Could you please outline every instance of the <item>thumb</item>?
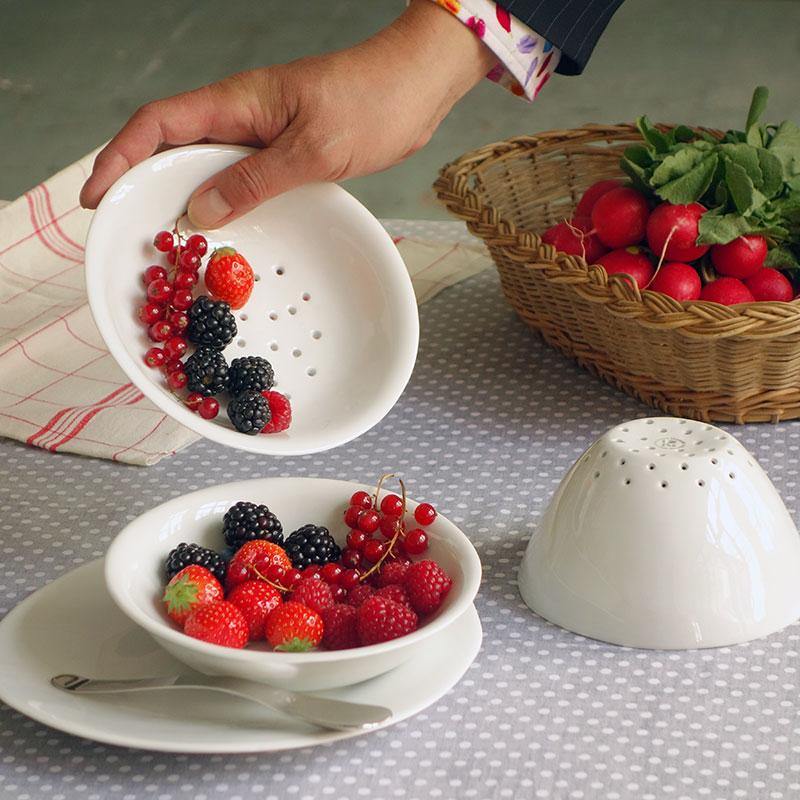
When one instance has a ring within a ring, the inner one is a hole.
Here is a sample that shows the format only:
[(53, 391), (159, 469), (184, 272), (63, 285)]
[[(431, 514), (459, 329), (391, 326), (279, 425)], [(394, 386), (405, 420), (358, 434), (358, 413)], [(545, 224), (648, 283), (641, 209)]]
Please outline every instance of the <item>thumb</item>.
[(281, 147), (279, 140), (275, 140), (270, 146), (242, 159), (211, 178), (199, 187), (190, 198), (187, 211), (190, 222), (195, 228), (208, 229), (218, 228), (251, 210), (263, 202), (290, 189), (319, 177), (313, 171), (309, 159), (298, 158), (296, 148)]

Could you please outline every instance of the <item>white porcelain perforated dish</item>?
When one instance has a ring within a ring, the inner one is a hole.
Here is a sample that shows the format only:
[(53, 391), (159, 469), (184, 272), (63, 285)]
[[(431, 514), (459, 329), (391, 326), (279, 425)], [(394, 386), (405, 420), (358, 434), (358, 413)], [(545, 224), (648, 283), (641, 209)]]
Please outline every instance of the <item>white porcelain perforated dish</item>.
[(520, 569), (519, 584), (522, 597), (532, 610), (564, 628), (607, 642), (645, 648), (676, 649), (730, 645), (769, 635), (800, 617), (800, 537), (792, 519), (766, 473), (736, 439), (719, 428), (692, 420), (654, 418), (634, 420), (610, 430), (587, 450), (564, 478), (529, 544)]
[(142, 358), (151, 344), (135, 313), (144, 300), (141, 273), (150, 263), (160, 263), (152, 246), (153, 233), (171, 226), (184, 211), (191, 192), (207, 178), (250, 152), (249, 148), (203, 144), (163, 152), (134, 167), (109, 190), (95, 214), (86, 243), (86, 286), (92, 313), (109, 350), (131, 381), (162, 410), (200, 435), (232, 447), (270, 455), (296, 455), (326, 450), (354, 439), (379, 422), (395, 404), (410, 377), (416, 357), (419, 332), (418, 313), (412, 285), (400, 255), (383, 227), (357, 200), (335, 184), (313, 184), (299, 188), (267, 202), (244, 217), (216, 231), (205, 232), (211, 248), (229, 244), (239, 249), (252, 265), (258, 279), (248, 304), (236, 314), (239, 334), (224, 352), (228, 360), (243, 355), (262, 355), (274, 365), (278, 389), (292, 397), (293, 422), (289, 430), (279, 434), (248, 436), (234, 430), (223, 409), (215, 420), (205, 420), (185, 407), (166, 388), (161, 371), (148, 368)]
[[(427, 649), (440, 647), (442, 631), (470, 608), (480, 584), (481, 566), (476, 551), (465, 535), (441, 514), (428, 529), (430, 545), (426, 555), (440, 563), (453, 580), (453, 585), (440, 609), (414, 633), (385, 643), (346, 650), (303, 653), (272, 652), (262, 643), (239, 650), (221, 647), (188, 637), (170, 622), (160, 601), (164, 582), (163, 565), (167, 553), (181, 541), (194, 542), (218, 550), (222, 548), (222, 517), (229, 507), (241, 500), (267, 504), (281, 521), (287, 534), (308, 522), (328, 527), (339, 544), (343, 544), (348, 530), (341, 519), (349, 497), (358, 490), (370, 491), (370, 487), (337, 480), (309, 478), (268, 478), (214, 486), (170, 500), (135, 519), (113, 540), (106, 557), (106, 581), (110, 594), (124, 613), (149, 633), (173, 656), (203, 673), (241, 677), (297, 691), (337, 688), (370, 679), (422, 654)], [(409, 500), (410, 511), (418, 504)]]

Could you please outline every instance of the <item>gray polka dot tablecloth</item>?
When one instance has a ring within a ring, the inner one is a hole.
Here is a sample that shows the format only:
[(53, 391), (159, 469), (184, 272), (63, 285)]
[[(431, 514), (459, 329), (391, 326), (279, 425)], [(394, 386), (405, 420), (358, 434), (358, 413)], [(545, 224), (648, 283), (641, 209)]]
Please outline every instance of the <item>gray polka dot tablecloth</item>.
[[(380, 800), (438, 798), (601, 798), (609, 800), (792, 798), (800, 796), (798, 625), (752, 644), (709, 651), (646, 652), (603, 645), (558, 629), (529, 612), (518, 597), (515, 576), (525, 545), (556, 485), (579, 454), (604, 430), (626, 419), (648, 415), (648, 409), (583, 372), (543, 345), (505, 306), (495, 273), (488, 271), (441, 294), (421, 309), (422, 336), (418, 365), (405, 395), (384, 422), (355, 442), (323, 455), (269, 460), (200, 442), (148, 469), (43, 452), (9, 441), (0, 443), (1, 551), (0, 612), (5, 613), (34, 590), (81, 564), (100, 557), (117, 531), (137, 514), (178, 494), (228, 480), (274, 475), (305, 475), (371, 481), (381, 472), (397, 469), (407, 477), (412, 495), (432, 501), (471, 537), (483, 561), (484, 579), (476, 604), (485, 630), (481, 653), (458, 685), (424, 712), (382, 731), (335, 744), (271, 755), (214, 756), (168, 755), (104, 746), (56, 732), (3, 707), (0, 711), (0, 798), (62, 800), (211, 798), (319, 798)], [(799, 425), (729, 428), (754, 452), (771, 475), (792, 511), (797, 507)]]

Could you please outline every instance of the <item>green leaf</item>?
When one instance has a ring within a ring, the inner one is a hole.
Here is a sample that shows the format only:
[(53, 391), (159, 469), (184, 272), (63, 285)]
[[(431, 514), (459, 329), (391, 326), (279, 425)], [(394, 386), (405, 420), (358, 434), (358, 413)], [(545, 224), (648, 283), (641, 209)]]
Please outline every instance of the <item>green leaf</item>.
[(189, 610), (196, 604), (199, 590), (197, 583), (187, 575), (183, 575), (176, 581), (167, 585), (162, 598), (167, 605), (168, 613), (179, 612), (184, 612)]
[(717, 166), (718, 156), (714, 153), (706, 156), (690, 170), (684, 174), (658, 188), (655, 193), (662, 199), (672, 204), (688, 204), (697, 201), (709, 188)]
[(720, 143), (720, 140), (707, 131), (700, 131), (696, 134), (700, 140), (705, 141), (711, 144), (716, 145)]
[(685, 125), (677, 125), (672, 131), (673, 139), (677, 142), (692, 142), (697, 138), (697, 134), (692, 129)]
[(778, 127), (767, 149), (780, 160), (783, 166), (784, 179), (788, 179), (800, 173), (800, 128), (794, 123), (790, 121), (784, 121)]
[(714, 205), (717, 206), (723, 207), (727, 205), (729, 198), (728, 192), (724, 182), (721, 181), (716, 184), (714, 192)]
[(707, 153), (690, 146), (685, 146), (664, 158), (653, 172), (650, 180), (652, 187), (659, 187), (687, 173), (708, 155)]
[(760, 165), (757, 149), (748, 144), (741, 143), (737, 144), (726, 144), (720, 145), (720, 150), (725, 154), (726, 158), (744, 169), (755, 187), (760, 188), (763, 182), (763, 177)]
[(315, 646), (312, 641), (306, 638), (294, 637), (278, 645), (274, 648), (276, 651), (287, 652), (307, 652), (315, 648)]
[(755, 188), (750, 177), (742, 166), (731, 161), (727, 161), (725, 168), (725, 181), (732, 200), (738, 212), (743, 215), (747, 215), (767, 201), (764, 195)]
[(650, 151), (643, 145), (631, 145), (624, 150), (624, 158), (643, 168), (647, 168), (653, 164), (653, 158)]
[(777, 246), (770, 249), (764, 262), (766, 267), (781, 268), (786, 268), (795, 269), (800, 268), (800, 262), (792, 251), (784, 247)]
[(769, 151), (763, 148), (759, 148), (756, 150), (762, 177), (761, 187), (759, 187), (766, 197), (771, 198), (777, 195), (781, 190), (783, 183), (783, 178), (782, 165), (778, 157)]
[(761, 128), (758, 126), (752, 126), (746, 133), (746, 143), (753, 147), (762, 147), (764, 144), (764, 137)]
[(647, 174), (646, 170), (633, 161), (628, 159), (623, 158), (620, 162), (620, 167), (629, 177), (634, 187), (645, 194), (650, 195), (652, 191), (647, 178)]
[(697, 240), (698, 244), (725, 244), (746, 233), (750, 233), (750, 226), (747, 220), (739, 214), (721, 214), (713, 210), (706, 213), (700, 218), (698, 226), (699, 235)]
[(754, 91), (748, 113), (745, 128), (747, 132), (756, 125), (766, 109), (769, 95), (769, 90), (764, 86), (758, 86)]
[(669, 143), (668, 138), (651, 124), (647, 116), (642, 116), (637, 119), (636, 123), (637, 127), (645, 141), (651, 146), (656, 153), (666, 153), (669, 149)]

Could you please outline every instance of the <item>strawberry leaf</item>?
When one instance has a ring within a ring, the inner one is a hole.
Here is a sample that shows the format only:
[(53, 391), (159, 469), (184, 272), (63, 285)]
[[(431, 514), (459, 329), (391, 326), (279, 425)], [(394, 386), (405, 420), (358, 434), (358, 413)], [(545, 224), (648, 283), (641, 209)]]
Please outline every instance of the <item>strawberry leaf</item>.
[(188, 575), (184, 575), (176, 581), (167, 585), (163, 595), (163, 600), (167, 605), (167, 609), (169, 613), (178, 613), (190, 610), (197, 601), (199, 590), (197, 583), (191, 579)]
[(273, 648), (276, 650), (283, 652), (306, 652), (312, 650), (315, 646), (311, 640), (304, 638), (294, 637)]

